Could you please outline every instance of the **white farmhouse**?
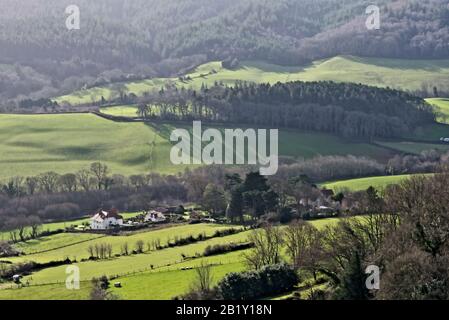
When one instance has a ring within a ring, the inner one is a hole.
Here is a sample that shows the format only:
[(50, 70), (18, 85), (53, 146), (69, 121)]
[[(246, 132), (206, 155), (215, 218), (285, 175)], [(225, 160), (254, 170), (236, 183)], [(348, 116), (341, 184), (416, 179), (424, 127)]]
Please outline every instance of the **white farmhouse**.
[(167, 219), (166, 218), (164, 214), (158, 211), (152, 210), (145, 215), (145, 217), (144, 221), (147, 222), (153, 222), (155, 223), (159, 222), (163, 222)]
[(103, 230), (123, 225), (123, 218), (122, 216), (118, 214), (118, 210), (116, 209), (111, 209), (110, 211), (100, 210), (91, 218), (91, 229), (96, 230)]

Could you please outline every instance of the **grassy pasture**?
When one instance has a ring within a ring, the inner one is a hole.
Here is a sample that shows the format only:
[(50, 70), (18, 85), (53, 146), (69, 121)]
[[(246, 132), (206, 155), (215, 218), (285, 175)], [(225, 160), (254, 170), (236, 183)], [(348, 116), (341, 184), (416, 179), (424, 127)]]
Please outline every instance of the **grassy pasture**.
[(382, 87), (388, 87), (409, 90), (421, 89), (423, 83), (429, 84), (437, 83), (443, 86), (449, 86), (449, 60), (411, 60), (397, 59), (365, 58), (350, 56), (338, 56), (330, 59), (316, 61), (310, 65), (302, 66), (285, 67), (257, 61), (243, 61), (240, 67), (234, 70), (223, 69), (219, 61), (205, 63), (186, 75), (188, 80), (182, 80), (178, 78), (158, 78), (125, 83), (118, 83), (75, 92), (71, 94), (54, 98), (59, 103), (67, 102), (74, 105), (98, 102), (102, 97), (109, 99), (117, 97), (120, 91), (141, 95), (145, 92), (160, 88), (169, 82), (179, 87), (194, 88), (200, 88), (203, 83), (210, 86), (217, 82), (221, 82), (231, 85), (238, 81), (265, 83), (285, 82), (298, 80), (305, 81), (314, 81), (329, 80), (341, 82), (351, 82)]
[(62, 233), (57, 235), (43, 237), (41, 238), (18, 243), (14, 245), (16, 248), (27, 255), (39, 252), (58, 249), (59, 248), (72, 245), (76, 243), (88, 242), (88, 241), (100, 238), (103, 236), (95, 234)]
[[(195, 278), (196, 270), (175, 270), (155, 273), (148, 272), (137, 276), (126, 277), (118, 279), (124, 288), (113, 288), (112, 291), (124, 299), (129, 300), (169, 300), (178, 295), (188, 292), (191, 284)], [(243, 271), (245, 268), (242, 262), (237, 262), (213, 266), (211, 271), (213, 275), (213, 283), (216, 284), (227, 274), (231, 272), (236, 272)]]
[(0, 288), (0, 300), (88, 300), (91, 288), (92, 288), (90, 281), (80, 283), (80, 290), (67, 290), (65, 283), (26, 287), (18, 289), (16, 285), (10, 284), (6, 285), (3, 289)]
[[(156, 268), (169, 265), (173, 266), (176, 264), (183, 262), (181, 254), (191, 257), (203, 253), (205, 248), (209, 245), (220, 244), (232, 242), (244, 242), (247, 238), (247, 232), (220, 238), (214, 238), (209, 240), (188, 245), (165, 249), (137, 255), (132, 255), (106, 260), (81, 262), (76, 264), (80, 269), (81, 280), (86, 280), (103, 275), (114, 276), (126, 276), (137, 272), (150, 271), (152, 265)], [(64, 281), (66, 277), (66, 265), (57, 267), (44, 269), (24, 278), (24, 281), (29, 280), (31, 284), (41, 284)], [(225, 263), (235, 262), (239, 260), (239, 256), (234, 256), (228, 257), (223, 261), (221, 256), (214, 256), (212, 260), (219, 260)]]
[(449, 124), (449, 98), (430, 98), (425, 100), (427, 101), (427, 102), (437, 107), (436, 111), (440, 114), (437, 120), (442, 123), (444, 123)]
[(409, 178), (413, 175), (397, 175), (395, 176), (389, 176), (373, 177), (345, 180), (334, 182), (323, 183), (322, 186), (333, 190), (336, 192), (347, 190), (352, 191), (359, 191), (368, 189), (371, 186), (377, 189), (383, 189), (387, 186), (393, 184), (397, 184)]
[[(232, 228), (232, 226), (208, 224), (202, 224), (201, 226), (195, 225), (185, 225), (151, 231), (141, 232), (134, 233), (130, 235), (110, 236), (102, 236), (87, 234), (71, 234), (57, 235), (48, 237), (24, 244), (22, 244), (22, 248), (29, 252), (33, 252), (42, 251), (41, 248), (53, 248), (53, 250), (41, 253), (26, 255), (8, 259), (13, 262), (27, 261), (46, 262), (57, 260), (62, 260), (68, 257), (73, 260), (78, 260), (89, 257), (88, 248), (96, 244), (111, 244), (113, 249), (113, 254), (119, 254), (121, 251), (121, 246), (127, 242), (130, 252), (135, 248), (136, 241), (140, 240), (144, 241), (145, 245), (149, 242), (159, 239), (162, 245), (166, 245), (170, 241), (174, 240), (175, 236), (182, 238), (192, 235), (197, 237), (201, 232), (211, 236), (217, 230)], [(65, 238), (67, 244), (73, 243), (73, 245), (63, 246), (57, 246), (57, 241), (51, 240), (57, 236)], [(78, 243), (82, 235), (87, 241)]]
[[(25, 278), (24, 281), (30, 281), (31, 286), (20, 289), (10, 290), (11, 284), (6, 284), (0, 288), (0, 299), (41, 299), (87, 299), (90, 288), (90, 279), (95, 276), (108, 275), (108, 276), (121, 275), (111, 282), (120, 281), (124, 288), (112, 288), (112, 291), (124, 299), (170, 299), (174, 296), (186, 293), (195, 275), (195, 270), (181, 270), (182, 267), (195, 267), (204, 262), (212, 265), (214, 282), (219, 281), (226, 273), (244, 270), (241, 251), (184, 261), (181, 260), (181, 253), (192, 256), (203, 251), (207, 245), (246, 241), (249, 231), (243, 233), (210, 240), (185, 246), (167, 249), (149, 253), (95, 262), (91, 261), (76, 264), (80, 267), (81, 283), (81, 291), (73, 292), (65, 289), (64, 282), (66, 277), (65, 266), (45, 269), (37, 272)], [(340, 219), (333, 218), (313, 221), (311, 223), (321, 229), (328, 225), (335, 225)], [(198, 233), (204, 230), (205, 225), (193, 225)], [(149, 268), (150, 264), (161, 267), (153, 270)], [(171, 228), (172, 233), (179, 233), (175, 228)]]
[(0, 179), (19, 174), (23, 176), (32, 175), (52, 170), (59, 173), (74, 172), (82, 168), (88, 168), (92, 162), (99, 161), (107, 164), (113, 173), (119, 173), (127, 175), (155, 170), (159, 172), (170, 173), (182, 171), (184, 166), (173, 166), (169, 160), (169, 156), (172, 145), (166, 135), (171, 131), (172, 125), (163, 125), (153, 126), (142, 123), (119, 123), (106, 120), (91, 114), (66, 114), (64, 115), (0, 115), (0, 121), (2, 125), (0, 129)]
[[(0, 115), (0, 152), (0, 180), (16, 175), (27, 176), (49, 171), (54, 171), (60, 173), (75, 172), (80, 169), (89, 167), (92, 162), (99, 161), (107, 164), (112, 173), (128, 175), (146, 173), (152, 171), (171, 174), (183, 171), (188, 165), (172, 165), (170, 159), (172, 144), (169, 140), (170, 133), (175, 128), (174, 124), (126, 123), (113, 122), (90, 114), (66, 114), (62, 115)], [(384, 159), (391, 155), (390, 151), (362, 142), (355, 142), (327, 134), (302, 132), (293, 130), (280, 130), (279, 139), (279, 151), (281, 155), (308, 158), (319, 155), (345, 155), (349, 154), (369, 156)], [(191, 125), (176, 125), (191, 130)]]
[(137, 117), (137, 106), (131, 105), (120, 105), (118, 106), (114, 106), (101, 108), (101, 112), (108, 115), (124, 117)]
[[(162, 270), (171, 270), (173, 266), (166, 266), (169, 264), (178, 266), (189, 265), (195, 265), (202, 260), (186, 261), (182, 261), (181, 254), (192, 257), (198, 254), (202, 254), (205, 248), (210, 245), (228, 243), (232, 242), (237, 243), (246, 241), (250, 230), (240, 233), (223, 237), (215, 238), (193, 244), (160, 250), (138, 255), (134, 255), (106, 260), (81, 262), (77, 264), (83, 273), (82, 280), (92, 279), (92, 277), (102, 275), (102, 272), (108, 275), (120, 275), (124, 273), (149, 269), (150, 265), (157, 267), (162, 267)], [(161, 239), (162, 244), (166, 243), (166, 239), (173, 239), (174, 235), (187, 236), (192, 234), (196, 235), (203, 232), (207, 234), (212, 234), (216, 230), (230, 227), (228, 226), (208, 225), (201, 224), (199, 225), (188, 225), (147, 232), (126, 237), (122, 236), (106, 237), (60, 249), (39, 254), (25, 256), (18, 258), (11, 258), (10, 261), (17, 262), (29, 260), (33, 261), (42, 262), (68, 257), (70, 258), (76, 255), (78, 259), (88, 256), (87, 247), (95, 242), (102, 243), (113, 243), (114, 252), (120, 252), (120, 245), (126, 242), (130, 245), (131, 250), (137, 240), (141, 240), (146, 241), (157, 238)], [(46, 283), (59, 280), (65, 277), (65, 266), (61, 266), (40, 271), (32, 275), (28, 278), (36, 283)], [(228, 263), (239, 261), (239, 252), (234, 252), (226, 255), (221, 255), (205, 258), (216, 263)], [(312, 221), (311, 223), (318, 228), (336, 224), (340, 219), (337, 218)], [(56, 255), (54, 251), (58, 252)]]

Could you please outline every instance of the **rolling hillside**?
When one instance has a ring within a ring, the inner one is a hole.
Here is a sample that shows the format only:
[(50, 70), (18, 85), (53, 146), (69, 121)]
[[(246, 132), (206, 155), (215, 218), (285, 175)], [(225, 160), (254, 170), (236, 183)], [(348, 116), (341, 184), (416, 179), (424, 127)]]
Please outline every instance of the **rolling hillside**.
[[(244, 270), (245, 266), (242, 262), (242, 251), (233, 252), (183, 261), (182, 254), (192, 257), (196, 254), (202, 254), (208, 245), (245, 242), (250, 231), (245, 231), (240, 233), (211, 239), (183, 246), (147, 252), (143, 254), (117, 257), (105, 260), (80, 262), (76, 264), (80, 269), (81, 291), (67, 292), (64, 283), (66, 278), (65, 265), (42, 270), (25, 277), (22, 282), (28, 282), (31, 286), (18, 289), (12, 283), (0, 284), (0, 299), (53, 299), (61, 291), (60, 299), (87, 299), (91, 285), (89, 279), (104, 275), (117, 278), (113, 281), (121, 281), (123, 288), (113, 290), (124, 299), (169, 299), (186, 292), (195, 276), (195, 270), (181, 270), (186, 267), (193, 268), (205, 261), (213, 266), (212, 270), (215, 282), (219, 281), (226, 273)], [(24, 256), (29, 261), (48, 261), (67, 257), (74, 258), (74, 254), (79, 259), (88, 255), (87, 246), (96, 242), (112, 243), (114, 250), (119, 250), (120, 246), (126, 242), (132, 247), (137, 240), (142, 239), (146, 241), (158, 238), (163, 242), (174, 239), (175, 235), (186, 236), (191, 235), (195, 236), (203, 232), (211, 235), (215, 230), (230, 227), (213, 225), (198, 224), (179, 226), (171, 228), (134, 234), (130, 236), (95, 238), (82, 244), (77, 244), (76, 236), (72, 236), (73, 245), (46, 252)], [(28, 250), (32, 251), (41, 247), (45, 242), (58, 240), (59, 235), (49, 236), (28, 245)], [(340, 220), (336, 218), (331, 218), (310, 222), (319, 229), (326, 226), (335, 224)], [(12, 258), (11, 261), (18, 262), (22, 258)]]
[(388, 87), (406, 90), (421, 90), (423, 86), (428, 87), (430, 91), (434, 83), (442, 87), (449, 87), (449, 60), (413, 60), (370, 58), (362, 58), (350, 56), (339, 56), (330, 59), (317, 61), (310, 65), (302, 67), (285, 67), (267, 63), (251, 61), (243, 61), (238, 69), (232, 70), (223, 68), (220, 62), (212, 62), (201, 65), (191, 72), (184, 75), (184, 79), (174, 78), (157, 78), (135, 82), (119, 83), (78, 91), (71, 94), (55, 98), (54, 100), (61, 104), (68, 103), (73, 105), (94, 103), (100, 101), (102, 96), (106, 99), (117, 98), (120, 92), (126, 92), (141, 95), (147, 91), (158, 90), (166, 84), (171, 83), (179, 87), (194, 88), (200, 88), (203, 83), (210, 86), (217, 82), (221, 82), (231, 85), (238, 81), (244, 81), (260, 83), (267, 83), (286, 82), (299, 80), (304, 81), (313, 81), (328, 80), (340, 82), (351, 82), (382, 87)]
[(331, 189), (335, 192), (342, 192), (347, 190), (352, 191), (362, 191), (367, 189), (371, 186), (377, 189), (382, 189), (389, 185), (393, 184), (397, 184), (411, 177), (411, 175), (399, 175), (397, 176), (390, 176), (372, 177), (355, 179), (345, 180), (334, 182), (323, 183), (322, 186)]
[(425, 100), (427, 101), (427, 102), (437, 107), (436, 111), (438, 112), (438, 120), (439, 122), (449, 124), (449, 98), (430, 98)]
[[(185, 167), (172, 165), (169, 158), (171, 147), (169, 136), (174, 124), (117, 123), (91, 114), (64, 114), (62, 115), (0, 115), (1, 126), (0, 131), (0, 179), (18, 175), (27, 176), (49, 171), (61, 173), (72, 172), (88, 167), (92, 162), (99, 161), (106, 163), (113, 173), (128, 175), (153, 171), (164, 173), (173, 173), (183, 171)], [(279, 149), (281, 155), (308, 158), (318, 155), (343, 155), (352, 154), (384, 159), (391, 155), (391, 151), (362, 142), (355, 142), (334, 136), (317, 133), (306, 133), (293, 130), (280, 130)], [(187, 124), (183, 127), (192, 129)]]

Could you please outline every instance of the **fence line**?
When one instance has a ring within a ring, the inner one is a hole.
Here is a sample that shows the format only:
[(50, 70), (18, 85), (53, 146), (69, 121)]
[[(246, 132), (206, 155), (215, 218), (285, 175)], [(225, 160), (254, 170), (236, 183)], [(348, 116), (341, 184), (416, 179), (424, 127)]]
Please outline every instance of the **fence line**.
[[(166, 272), (195, 270), (199, 266), (193, 266), (188, 269), (182, 270), (179, 266), (177, 267), (175, 266), (187, 261), (175, 261), (175, 262), (155, 267), (154, 268), (148, 267), (141, 269), (112, 275), (108, 276), (109, 280), (115, 280), (119, 278), (127, 277), (131, 277), (147, 272), (157, 274)], [(12, 283), (10, 288), (2, 289), (5, 290), (15, 290), (19, 289), (23, 287), (35, 287), (56, 285), (61, 284), (65, 284), (65, 280), (60, 280), (49, 282), (34, 282), (32, 279), (33, 283), (23, 284), (19, 287), (13, 287), (18, 285)], [(236, 263), (238, 261), (230, 260), (220, 260), (210, 264), (213, 267), (222, 266), (228, 264)], [(91, 279), (84, 279), (79, 282), (84, 283), (91, 282)], [(166, 268), (163, 270), (159, 269)]]

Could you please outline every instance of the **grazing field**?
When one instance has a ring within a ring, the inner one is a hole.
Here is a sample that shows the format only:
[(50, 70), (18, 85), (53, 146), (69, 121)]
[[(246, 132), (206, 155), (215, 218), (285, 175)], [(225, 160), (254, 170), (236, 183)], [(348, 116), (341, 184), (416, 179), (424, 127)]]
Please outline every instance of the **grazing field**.
[[(227, 273), (241, 271), (245, 269), (242, 259), (242, 251), (191, 259), (183, 259), (182, 255), (189, 257), (202, 254), (207, 246), (217, 244), (245, 242), (250, 231), (246, 231), (241, 233), (212, 239), (198, 243), (139, 254), (105, 260), (80, 262), (75, 264), (80, 268), (81, 290), (75, 292), (65, 289), (64, 283), (67, 276), (65, 265), (42, 270), (25, 277), (22, 282), (28, 282), (31, 286), (20, 289), (10, 289), (18, 286), (8, 283), (0, 286), (0, 299), (88, 299), (91, 278), (104, 275), (117, 277), (110, 283), (121, 282), (123, 288), (112, 288), (113, 292), (125, 299), (170, 299), (187, 291), (195, 275), (195, 271), (191, 269), (205, 263), (212, 265), (213, 281), (217, 282)], [(216, 230), (220, 226), (199, 224), (175, 227), (164, 230), (144, 232), (149, 239), (151, 234), (153, 238), (163, 232), (173, 235), (191, 232), (195, 234), (199, 232)], [(339, 219), (332, 218), (314, 221), (310, 222), (319, 229), (338, 223)], [(123, 242), (125, 237), (116, 237)], [(31, 255), (28, 257), (33, 258), (38, 255)], [(186, 267), (190, 270), (181, 270)]]
[(415, 154), (419, 154), (424, 151), (429, 150), (437, 150), (445, 152), (449, 150), (449, 144), (433, 143), (425, 143), (409, 141), (390, 142), (386, 141), (377, 142), (378, 145), (390, 148), (402, 153)]
[(438, 120), (439, 122), (449, 124), (449, 98), (430, 98), (425, 100), (427, 101), (427, 102), (437, 107), (437, 110), (436, 110), (439, 114)]
[[(122, 283), (122, 288), (113, 288), (114, 293), (127, 300), (169, 300), (178, 295), (188, 292), (194, 278), (195, 280), (196, 270), (174, 270), (155, 273), (148, 272), (135, 276), (121, 278), (118, 280)], [(245, 269), (244, 264), (240, 262), (232, 263), (212, 266), (211, 271), (213, 278), (214, 285), (227, 274), (231, 272), (239, 272)]]
[[(0, 115), (0, 173), (0, 180), (19, 174), (23, 176), (35, 175), (48, 171), (54, 171), (58, 173), (75, 172), (80, 169), (89, 167), (92, 162), (99, 161), (107, 164), (113, 173), (128, 175), (146, 173), (152, 171), (163, 173), (171, 173), (182, 172), (187, 166), (173, 166), (170, 161), (170, 152), (172, 144), (169, 140), (170, 133), (174, 128), (174, 124), (126, 123), (118, 123), (90, 114), (65, 114), (61, 115)], [(316, 133), (307, 133), (291, 130), (281, 130), (279, 140), (280, 155), (309, 158), (318, 155), (364, 155), (384, 159), (392, 154), (385, 149), (361, 142), (354, 142), (332, 135)], [(191, 126), (182, 126), (191, 130)]]
[(393, 184), (397, 184), (406, 179), (410, 178), (413, 175), (398, 175), (394, 176), (388, 176), (374, 177), (364, 178), (345, 180), (335, 182), (323, 183), (322, 186), (334, 190), (334, 192), (338, 192), (346, 190), (353, 191), (360, 191), (368, 189), (371, 186), (377, 189), (382, 189), (389, 185)]
[(182, 171), (184, 166), (173, 166), (169, 160), (171, 145), (166, 136), (172, 126), (168, 125), (153, 126), (142, 123), (119, 123), (110, 121), (91, 114), (66, 114), (62, 115), (0, 115), (0, 121), (2, 125), (0, 129), (0, 179), (19, 174), (24, 176), (37, 174), (51, 170), (59, 173), (74, 172), (82, 168), (88, 168), (92, 162), (99, 161), (107, 164), (113, 173), (119, 173), (127, 175), (155, 170), (159, 172), (170, 173)]
[(101, 108), (101, 112), (108, 115), (124, 117), (137, 117), (137, 106), (131, 105), (120, 105), (118, 106), (114, 106)]
[(351, 82), (382, 87), (388, 87), (409, 90), (418, 90), (422, 88), (422, 84), (437, 83), (444, 87), (449, 87), (449, 60), (411, 60), (397, 59), (365, 58), (349, 56), (338, 56), (330, 59), (317, 61), (310, 65), (293, 67), (286, 67), (255, 61), (243, 61), (240, 67), (234, 70), (225, 69), (221, 66), (221, 62), (212, 62), (201, 65), (181, 79), (177, 78), (158, 78), (126, 83), (117, 83), (106, 86), (77, 91), (71, 94), (55, 98), (54, 100), (61, 104), (68, 103), (74, 105), (91, 103), (100, 101), (102, 96), (106, 99), (116, 98), (121, 91), (141, 95), (146, 92), (161, 88), (169, 82), (179, 87), (185, 87), (200, 88), (203, 83), (212, 86), (216, 81), (231, 85), (238, 81), (265, 83), (285, 82), (298, 80), (305, 81), (314, 81), (329, 80), (341, 82)]
[(67, 246), (71, 246), (76, 243), (80, 243), (87, 242), (91, 240), (101, 238), (101, 235), (93, 234), (82, 234), (63, 233), (50, 236), (42, 237), (38, 239), (29, 240), (25, 242), (20, 242), (14, 245), (19, 251), (25, 253), (23, 254), (29, 255), (40, 252), (54, 250), (63, 247)]
[[(80, 276), (81, 280), (87, 280), (104, 275), (118, 277), (125, 277), (145, 272), (160, 272), (159, 267), (163, 271), (177, 270), (186, 265), (193, 266), (197, 265), (201, 262), (198, 260), (187, 261), (183, 259), (182, 254), (188, 257), (193, 257), (197, 254), (202, 254), (207, 246), (211, 245), (228, 243), (232, 242), (236, 243), (246, 241), (248, 232), (218, 238), (214, 238), (209, 240), (188, 245), (165, 249), (142, 254), (126, 256), (104, 260), (80, 262), (75, 264), (80, 268)], [(49, 268), (36, 272), (29, 276), (24, 277), (23, 282), (29, 281), (30, 285), (44, 284), (60, 282), (64, 282), (67, 276), (65, 272), (67, 266), (63, 265), (57, 267)], [(234, 252), (227, 255), (220, 255), (204, 258), (211, 263), (220, 263), (224, 264), (237, 262), (241, 260), (240, 252)]]
[[(151, 231), (141, 232), (137, 232), (130, 235), (112, 236), (100, 236), (96, 235), (87, 241), (79, 242), (77, 237), (85, 235), (88, 239), (89, 234), (73, 234), (67, 233), (65, 243), (67, 246), (46, 245), (47, 242), (53, 243), (52, 239), (58, 235), (42, 238), (32, 242), (20, 246), (28, 252), (34, 252), (41, 251), (41, 248), (51, 247), (55, 249), (46, 252), (26, 255), (8, 259), (9, 261), (16, 262), (26, 261), (47, 262), (69, 258), (73, 260), (78, 260), (89, 257), (88, 247), (97, 244), (108, 244), (112, 245), (113, 254), (120, 254), (122, 245), (126, 243), (129, 247), (129, 252), (134, 249), (137, 241), (142, 240), (146, 247), (148, 242), (159, 240), (161, 245), (165, 245), (176, 239), (174, 237), (185, 238), (191, 235), (197, 237), (201, 232), (208, 236), (212, 235), (215, 231), (232, 228), (231, 226), (223, 225), (204, 224), (202, 225), (185, 225)], [(69, 245), (71, 241), (74, 245)]]
[[(5, 285), (6, 289), (1, 289), (1, 283), (0, 286), (0, 300), (88, 300), (91, 288), (92, 288), (90, 281), (80, 283), (80, 290), (67, 290), (65, 283), (54, 284), (38, 286), (32, 286), (18, 289), (17, 286), (12, 284)], [(13, 288), (15, 289), (8, 289)]]

